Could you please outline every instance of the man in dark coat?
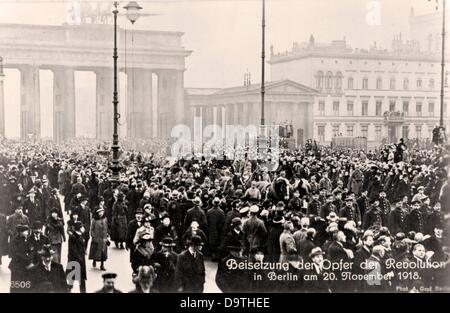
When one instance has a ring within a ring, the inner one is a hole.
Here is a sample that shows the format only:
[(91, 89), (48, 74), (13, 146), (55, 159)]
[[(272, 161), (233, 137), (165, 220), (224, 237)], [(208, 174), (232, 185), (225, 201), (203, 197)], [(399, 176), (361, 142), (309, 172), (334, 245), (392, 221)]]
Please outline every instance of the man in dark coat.
[(136, 183), (132, 183), (130, 187), (130, 189), (126, 196), (128, 207), (128, 220), (134, 219), (134, 215), (136, 210), (139, 206), (139, 202), (142, 197), (142, 192), (136, 189), (137, 186)]
[(7, 217), (7, 223), (6, 221), (9, 237), (10, 237), (9, 241), (10, 243), (17, 234), (17, 228), (15, 228), (19, 225), (30, 225), (29, 219), (28, 218), (23, 212), (23, 208), (21, 205), (17, 205), (14, 214), (13, 214)]
[(60, 199), (58, 194), (58, 190), (59, 189), (55, 188), (51, 190), (51, 194), (50, 194), (46, 208), (46, 216), (49, 216), (52, 209), (55, 208), (58, 210), (58, 217), (63, 218), (63, 216)]
[[(346, 240), (346, 235), (341, 231), (339, 231), (333, 235), (334, 239), (328, 248), (327, 253), (327, 258), (332, 262), (340, 263), (339, 262), (347, 263), (351, 260), (347, 251), (344, 247)], [(336, 280), (330, 282), (330, 287), (332, 291), (337, 292), (343, 292), (348, 291), (351, 286), (350, 281), (343, 281), (341, 276), (341, 270), (337, 270), (333, 272), (336, 276)]]
[(395, 201), (395, 207), (391, 212), (389, 215), (388, 224), (388, 228), (391, 233), (391, 234), (396, 235), (396, 234), (404, 231), (406, 215), (407, 211), (406, 213), (402, 206), (403, 204), (404, 203), (400, 200)]
[(419, 232), (424, 233), (425, 229), (424, 221), (425, 222), (421, 212), (420, 209), (421, 202), (417, 200), (412, 202), (412, 209), (406, 217), (405, 224), (405, 232), (415, 231), (416, 233)]
[(9, 255), (11, 259), (9, 266), (11, 273), (11, 279), (10, 292), (13, 293), (27, 292), (30, 286), (22, 285), (30, 281), (29, 277), (28, 270), (32, 263), (31, 248), (29, 240), (29, 227), (26, 225), (16, 225), (16, 231), (17, 235), (11, 240), (10, 245), (10, 253)]
[(250, 210), (251, 217), (244, 223), (243, 230), (246, 235), (246, 244), (248, 245), (247, 250), (249, 251), (256, 247), (266, 247), (267, 233), (266, 227), (264, 223), (257, 215), (259, 211), (259, 206), (253, 205)]
[(86, 253), (85, 240), (83, 234), (86, 230), (82, 222), (80, 221), (76, 221), (73, 226), (73, 231), (69, 232), (68, 249), (68, 257), (67, 274), (69, 274), (71, 269), (71, 262), (78, 262), (75, 264), (79, 264), (80, 268), (80, 277), (69, 277), (73, 280), (69, 282), (69, 289), (71, 290), (73, 287), (73, 283), (75, 279), (79, 279), (80, 293), (86, 293), (86, 281), (87, 277), (86, 272), (86, 262), (85, 257)]
[(364, 218), (365, 212), (369, 209), (370, 205), (370, 200), (367, 195), (368, 195), (368, 193), (367, 191), (363, 191), (361, 195), (356, 201), (361, 214), (361, 217)]
[(228, 255), (219, 262), (218, 267), (216, 274), (215, 280), (217, 285), (221, 291), (225, 293), (236, 292), (248, 292), (249, 286), (249, 272), (244, 269), (237, 269), (229, 267), (230, 262), (234, 262), (238, 264), (245, 262), (247, 258), (243, 256), (243, 247), (239, 241), (230, 244), (233, 245), (227, 246), (227, 250), (229, 251)]
[(153, 257), (155, 263), (159, 264), (159, 267), (157, 267), (157, 277), (155, 283), (157, 290), (162, 293), (172, 293), (176, 292), (176, 287), (175, 274), (178, 255), (172, 250), (176, 245), (172, 237), (165, 237), (159, 244), (161, 247), (161, 251), (157, 252)]
[(37, 293), (52, 292), (60, 293), (64, 293), (68, 292), (68, 287), (67, 285), (65, 273), (62, 265), (58, 263), (52, 261), (53, 259), (54, 251), (47, 247), (44, 247), (40, 252), (41, 257), (41, 261), (30, 270), (31, 282), (31, 286), (30, 290)]
[(31, 248), (32, 263), (36, 265), (41, 259), (39, 253), (45, 245), (50, 245), (50, 243), (49, 238), (42, 234), (42, 230), (43, 226), (42, 222), (38, 221), (35, 221), (32, 226), (32, 233), (29, 239), (30, 244)]
[(240, 200), (234, 200), (231, 205), (231, 210), (226, 213), (224, 227), (224, 233), (225, 235), (230, 231), (232, 220), (237, 217), (240, 218), (240, 212), (239, 214), (240, 206)]
[[(83, 223), (83, 226), (85, 230), (86, 230), (90, 229), (91, 225), (91, 214), (90, 210), (91, 210), (87, 205), (88, 198), (85, 196), (80, 197), (80, 201), (79, 205), (75, 207), (72, 211), (78, 213), (79, 220)], [(85, 246), (87, 248), (90, 236), (89, 235), (89, 231), (85, 231), (83, 234), (84, 238)]]
[(267, 239), (266, 243), (267, 249), (266, 260), (269, 262), (278, 262), (280, 257), (281, 252), (280, 241), (280, 235), (283, 233), (284, 229), (283, 227), (284, 219), (282, 215), (276, 215), (268, 224)]
[[(369, 230), (364, 233), (362, 239), (362, 246), (356, 250), (354, 260), (354, 274), (364, 274), (366, 261), (368, 260), (372, 253), (372, 246), (374, 242), (373, 235), (372, 231)], [(360, 291), (365, 288), (363, 281), (355, 283), (356, 290)]]
[(426, 233), (432, 235), (430, 234), (434, 234), (434, 230), (435, 228), (442, 229), (444, 224), (444, 218), (442, 213), (441, 212), (441, 204), (438, 202), (434, 205), (433, 210), (429, 215), (428, 214), (426, 226), (427, 225), (426, 229)]
[(329, 193), (326, 197), (326, 202), (325, 204), (321, 206), (319, 216), (323, 218), (325, 218), (332, 212), (336, 212), (337, 214), (336, 208), (333, 203), (333, 198), (334, 200), (333, 194)]
[(35, 221), (42, 220), (45, 218), (45, 212), (43, 207), (41, 201), (38, 200), (36, 196), (36, 191), (33, 189), (31, 189), (28, 194), (27, 200), (25, 201), (24, 206), (24, 212), (28, 217), (29, 218), (31, 223)]
[(381, 210), (382, 216), (382, 224), (383, 226), (387, 226), (388, 225), (388, 221), (389, 215), (391, 211), (391, 205), (389, 201), (386, 197), (386, 193), (385, 191), (381, 191), (379, 195), (379, 206)]
[(243, 229), (242, 221), (240, 217), (236, 217), (234, 218), (233, 218), (230, 225), (229, 232), (225, 235), (220, 247), (221, 259), (225, 257), (227, 255), (228, 251), (226, 247), (231, 246), (233, 242), (240, 242), (243, 248), (247, 247), (246, 246), (245, 242), (246, 238), (245, 239), (245, 234), (242, 229)]
[(314, 243), (314, 239), (316, 232), (317, 231), (313, 228), (309, 228), (306, 232), (306, 238), (301, 240), (300, 241), (297, 248), (298, 253), (301, 258), (305, 261), (307, 261), (311, 252), (316, 246)]
[(319, 194), (316, 190), (312, 195), (312, 199), (308, 206), (308, 215), (313, 215), (318, 216), (319, 214), (320, 206), (321, 208), (322, 204), (319, 200)]
[(224, 224), (225, 220), (225, 215), (223, 211), (219, 206), (221, 200), (217, 197), (213, 199), (213, 207), (208, 210), (206, 214), (206, 218), (208, 227), (208, 234), (209, 248), (212, 255), (212, 260), (217, 262), (219, 255), (218, 257), (219, 247), (222, 240)]
[(375, 199), (371, 201), (372, 205), (366, 213), (364, 217), (362, 228), (365, 230), (373, 226), (377, 226), (381, 227), (383, 224), (382, 212), (379, 206), (379, 199)]
[(165, 212), (164, 212), (161, 217), (161, 222), (155, 229), (154, 235), (154, 239), (155, 251), (159, 251), (161, 248), (160, 244), (163, 240), (164, 238), (169, 237), (175, 242), (175, 246), (176, 246), (176, 242), (178, 242), (178, 235), (175, 227), (172, 223), (172, 220), (170, 216)]
[(126, 244), (126, 249), (130, 251), (130, 263), (135, 249), (135, 245), (133, 242), (137, 229), (141, 227), (143, 224), (143, 212), (142, 208), (138, 208), (135, 212), (135, 219), (131, 220), (128, 224), (127, 230), (126, 241), (125, 246)]
[(178, 288), (177, 290), (181, 292), (202, 293), (204, 288), (205, 278), (205, 268), (203, 255), (200, 251), (203, 244), (202, 240), (199, 236), (195, 235), (190, 240), (188, 249), (182, 252), (178, 257), (175, 275)]
[(189, 226), (190, 226), (192, 221), (196, 220), (199, 224), (200, 228), (204, 231), (208, 230), (207, 229), (207, 226), (206, 215), (204, 211), (201, 207), (201, 202), (200, 198), (196, 197), (193, 201), (194, 207), (193, 207), (186, 212), (186, 214), (184, 222), (184, 231), (186, 231)]
[(340, 217), (345, 218), (349, 221), (354, 221), (357, 226), (361, 225), (362, 214), (361, 216), (360, 211), (361, 210), (357, 207), (359, 206), (354, 206), (353, 198), (349, 196), (348, 195), (345, 199), (345, 205), (341, 210), (339, 214)]

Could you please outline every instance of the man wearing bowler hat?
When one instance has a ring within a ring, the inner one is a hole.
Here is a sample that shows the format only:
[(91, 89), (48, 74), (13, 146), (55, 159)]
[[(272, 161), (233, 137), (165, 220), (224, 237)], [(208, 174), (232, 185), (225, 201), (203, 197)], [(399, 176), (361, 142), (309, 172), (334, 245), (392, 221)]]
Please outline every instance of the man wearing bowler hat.
[(202, 293), (204, 289), (205, 277), (205, 268), (203, 254), (200, 252), (203, 245), (203, 242), (200, 236), (193, 235), (188, 244), (188, 248), (178, 256), (175, 278), (178, 286), (177, 290), (180, 292)]
[(33, 264), (37, 264), (40, 260), (40, 256), (37, 252), (41, 251), (44, 246), (49, 245), (50, 245), (50, 242), (47, 236), (45, 236), (42, 232), (43, 226), (42, 222), (38, 221), (35, 221), (32, 226), (32, 233), (29, 239), (31, 250), (32, 260)]
[(31, 269), (30, 278), (31, 276), (31, 286), (30, 290), (34, 292), (41, 293), (48, 292), (48, 287), (51, 286), (51, 291), (58, 293), (64, 293), (68, 292), (68, 288), (66, 280), (66, 276), (62, 265), (53, 261), (53, 257), (55, 253), (51, 248), (45, 246), (39, 253), (41, 257), (41, 261)]

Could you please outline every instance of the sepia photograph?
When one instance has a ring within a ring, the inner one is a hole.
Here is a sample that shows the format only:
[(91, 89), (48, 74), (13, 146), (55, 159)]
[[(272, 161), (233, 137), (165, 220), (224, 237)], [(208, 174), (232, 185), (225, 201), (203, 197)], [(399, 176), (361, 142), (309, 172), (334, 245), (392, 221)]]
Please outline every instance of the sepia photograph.
[[(253, 309), (274, 307), (272, 294), (355, 293), (450, 293), (450, 114), (449, 110), (450, 0), (0, 0), (0, 293), (137, 293), (174, 294), (172, 303), (181, 310)], [(211, 300), (207, 294), (234, 294)]]

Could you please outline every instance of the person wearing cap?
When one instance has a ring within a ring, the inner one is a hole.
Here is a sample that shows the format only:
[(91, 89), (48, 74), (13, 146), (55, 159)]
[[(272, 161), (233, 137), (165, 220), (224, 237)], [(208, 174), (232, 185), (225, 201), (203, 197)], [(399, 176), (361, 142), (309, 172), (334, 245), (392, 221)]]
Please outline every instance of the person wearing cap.
[(135, 212), (135, 218), (128, 223), (127, 230), (125, 248), (130, 251), (130, 262), (135, 248), (135, 244), (133, 242), (137, 229), (139, 229), (143, 224), (143, 220), (144, 212), (142, 208), (138, 207)]
[(370, 207), (370, 200), (368, 197), (368, 192), (369, 191), (365, 190), (361, 192), (361, 196), (356, 199), (356, 201), (357, 207), (358, 207), (361, 214), (361, 217), (364, 218), (365, 213)]
[(293, 233), (294, 227), (291, 221), (286, 221), (283, 225), (283, 231), (279, 238), (280, 252), (279, 262), (282, 263), (286, 263), (290, 261), (290, 256), (295, 254), (296, 255), (297, 255), (297, 251), (295, 241), (293, 237)]
[(416, 201), (412, 201), (411, 211), (406, 215), (405, 222), (404, 231), (407, 232), (413, 231), (417, 232), (424, 233), (425, 229), (425, 222), (424, 217), (420, 209), (421, 203), (419, 200), (414, 200)]
[(388, 228), (391, 233), (391, 234), (395, 235), (399, 233), (404, 231), (404, 224), (406, 217), (407, 212), (403, 209), (401, 200), (397, 200), (396, 202), (395, 200), (395, 206), (393, 210), (389, 213), (388, 222)]
[(194, 206), (188, 210), (187, 210), (184, 221), (184, 230), (187, 230), (192, 221), (195, 220), (199, 223), (199, 227), (203, 230), (206, 230), (207, 223), (206, 219), (206, 215), (204, 211), (201, 207), (202, 203), (199, 197), (195, 197), (192, 201), (192, 202)]
[(359, 207), (354, 205), (354, 201), (353, 197), (349, 196), (348, 195), (345, 199), (345, 205), (341, 210), (339, 213), (339, 217), (345, 218), (349, 221), (352, 220), (358, 225), (356, 226), (361, 226), (362, 218), (363, 215), (360, 213), (360, 211)]
[(95, 268), (98, 261), (101, 263), (100, 270), (105, 271), (104, 263), (108, 257), (108, 247), (109, 243), (108, 234), (108, 224), (104, 209), (99, 208), (93, 218), (91, 222), (90, 230), (91, 242), (89, 253), (89, 260), (93, 260), (92, 266)]
[(238, 264), (245, 262), (247, 259), (243, 254), (244, 248), (239, 240), (234, 242), (230, 241), (226, 249), (229, 253), (223, 258), (219, 262), (215, 278), (215, 281), (219, 289), (224, 293), (237, 292), (237, 293), (244, 292), (248, 292), (250, 276), (249, 278), (249, 271), (242, 269), (232, 269), (228, 266), (230, 262), (234, 262)]
[(28, 225), (18, 224), (20, 225), (16, 225), (15, 236), (10, 239), (9, 256), (11, 259), (9, 266), (11, 273), (11, 278), (10, 293), (21, 292), (28, 292), (25, 288), (27, 286), (21, 286), (20, 283), (22, 281), (28, 281), (28, 270), (32, 264), (32, 256), (31, 245), (29, 239), (29, 229)]
[(149, 266), (146, 265), (139, 267), (138, 271), (136, 275), (133, 280), (135, 284), (136, 288), (128, 293), (154, 293), (159, 292), (154, 286), (156, 278), (158, 276), (153, 266)]
[(207, 211), (206, 216), (208, 234), (207, 236), (209, 245), (209, 249), (211, 253), (213, 261), (219, 261), (219, 247), (223, 237), (223, 231), (225, 220), (225, 214), (221, 208), (219, 207), (220, 203), (220, 199), (217, 197), (215, 197), (212, 202), (213, 206)]
[(323, 218), (325, 218), (332, 212), (337, 212), (336, 209), (336, 208), (333, 203), (334, 199), (334, 197), (332, 193), (328, 193), (326, 197), (326, 202), (320, 207), (320, 211), (319, 216)]
[(254, 247), (258, 246), (259, 247), (265, 247), (267, 238), (267, 230), (265, 225), (263, 221), (258, 217), (259, 207), (253, 204), (250, 208), (250, 218), (244, 223), (243, 230), (246, 235), (246, 241), (248, 246), (248, 250), (250, 250)]
[(73, 287), (74, 280), (78, 280), (79, 285), (80, 289), (80, 293), (86, 293), (86, 282), (87, 277), (86, 272), (86, 261), (85, 257), (86, 251), (84, 235), (85, 230), (83, 223), (80, 221), (75, 221), (72, 230), (69, 234), (68, 245), (68, 254), (67, 258), (68, 264), (66, 268), (66, 272), (69, 276), (73, 269), (71, 266), (72, 262), (76, 262), (79, 266), (80, 272), (80, 276), (78, 277), (75, 275), (72, 280), (69, 280), (69, 289), (71, 290)]
[(379, 199), (373, 199), (371, 202), (371, 206), (367, 212), (366, 213), (364, 217), (362, 228), (366, 230), (372, 227), (372, 226), (379, 227), (383, 226), (383, 213), (379, 205)]
[(39, 202), (36, 196), (36, 191), (33, 187), (28, 193), (27, 198), (25, 201), (23, 210), (25, 214), (29, 217), (31, 223), (38, 220), (42, 220), (47, 217), (45, 217), (45, 212), (41, 202), (40, 200)]
[(309, 203), (307, 213), (308, 211), (308, 215), (314, 215), (318, 216), (319, 215), (320, 207), (322, 206), (322, 202), (319, 199), (319, 193), (317, 192), (313, 192), (312, 195), (312, 199)]
[(157, 270), (158, 275), (156, 279), (155, 284), (159, 292), (164, 293), (172, 293), (176, 292), (175, 277), (175, 272), (177, 261), (178, 255), (173, 250), (176, 246), (175, 241), (170, 237), (164, 237), (159, 244), (161, 250), (155, 253), (153, 258), (155, 263), (159, 264), (159, 268)]
[(139, 240), (136, 245), (136, 249), (134, 251), (131, 261), (131, 265), (133, 272), (133, 274), (137, 274), (139, 267), (145, 265), (150, 265), (154, 264), (152, 257), (154, 252), (153, 237), (148, 233), (142, 233), (139, 238)]
[(31, 248), (32, 258), (32, 260), (33, 264), (37, 264), (39, 262), (40, 258), (39, 254), (38, 253), (42, 248), (43, 246), (50, 245), (50, 242), (48, 237), (43, 234), (43, 226), (42, 222), (38, 221), (34, 222), (31, 228), (32, 233), (31, 234), (29, 240)]
[(189, 241), (187, 249), (178, 255), (175, 277), (178, 292), (202, 293), (204, 289), (205, 277), (205, 267), (203, 254), (200, 252), (203, 245), (203, 241), (201, 237), (195, 234)]
[(441, 203), (437, 201), (434, 205), (432, 210), (428, 215), (426, 219), (426, 228), (425, 232), (428, 234), (434, 234), (434, 230), (437, 228), (438, 229), (443, 229), (444, 221), (444, 216), (441, 211)]
[(115, 288), (115, 283), (117, 276), (117, 274), (113, 273), (105, 273), (102, 275), (103, 283), (103, 287), (99, 290), (95, 292), (98, 293), (122, 293), (121, 291)]
[(41, 258), (40, 262), (32, 267), (29, 274), (30, 287), (29, 291), (37, 293), (41, 293), (48, 292), (49, 289), (57, 293), (68, 293), (68, 287), (64, 270), (62, 265), (57, 262), (53, 260), (55, 252), (50, 248), (48, 246), (44, 246), (42, 250), (39, 253)]
[(244, 253), (246, 249), (246, 239), (245, 235), (243, 231), (243, 225), (242, 221), (240, 217), (236, 217), (232, 219), (232, 220), (229, 227), (229, 230), (224, 237), (220, 247), (219, 250), (221, 254), (221, 259), (225, 257), (226, 256), (228, 252), (226, 248), (227, 247), (231, 245), (231, 243), (233, 243), (240, 242), (240, 243), (244, 249)]
[(30, 225), (29, 219), (28, 218), (23, 212), (23, 206), (21, 205), (17, 205), (14, 209), (14, 213), (8, 216), (7, 217), (6, 225), (7, 227), (9, 238), (9, 242), (11, 242), (13, 238), (17, 235), (16, 229), (17, 225)]
[(232, 222), (232, 220), (237, 217), (240, 218), (240, 212), (239, 214), (240, 206), (241, 202), (240, 199), (235, 199), (237, 200), (233, 200), (231, 204), (231, 210), (229, 210), (226, 214), (225, 218), (224, 229), (223, 228), (224, 235), (228, 234), (228, 231), (229, 233)]
[(127, 224), (127, 220), (128, 208), (124, 201), (126, 196), (120, 192), (117, 198), (113, 205), (112, 210), (111, 238), (111, 240), (115, 243), (115, 247), (120, 249), (124, 249), (124, 243), (126, 240)]
[(45, 234), (48, 238), (52, 248), (55, 252), (53, 259), (56, 262), (61, 263), (61, 257), (62, 243), (66, 241), (65, 231), (64, 230), (64, 224), (61, 218), (58, 217), (58, 213), (57, 209), (51, 209), (51, 213), (46, 222), (45, 227)]
[(422, 198), (426, 197), (425, 192), (425, 187), (423, 186), (419, 186), (417, 189), (417, 193), (413, 196), (412, 201), (412, 202), (417, 201), (421, 201)]

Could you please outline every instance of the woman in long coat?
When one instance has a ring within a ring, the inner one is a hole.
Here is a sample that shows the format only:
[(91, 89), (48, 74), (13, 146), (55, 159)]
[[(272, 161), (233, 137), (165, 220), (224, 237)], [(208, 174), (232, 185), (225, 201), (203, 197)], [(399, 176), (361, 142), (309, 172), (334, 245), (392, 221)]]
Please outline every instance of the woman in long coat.
[(91, 242), (89, 254), (89, 259), (93, 261), (93, 267), (96, 267), (96, 262), (100, 260), (101, 264), (100, 269), (104, 271), (104, 263), (107, 259), (107, 251), (109, 242), (108, 237), (108, 223), (105, 214), (105, 209), (99, 208), (95, 213), (94, 218), (91, 223), (90, 233), (91, 237)]
[(128, 225), (127, 222), (127, 218), (128, 210), (126, 205), (124, 202), (124, 194), (120, 193), (117, 199), (113, 205), (112, 219), (111, 232), (111, 238), (114, 242), (116, 247), (122, 249), (124, 248), (123, 244), (126, 240), (127, 229)]

